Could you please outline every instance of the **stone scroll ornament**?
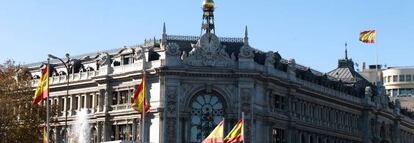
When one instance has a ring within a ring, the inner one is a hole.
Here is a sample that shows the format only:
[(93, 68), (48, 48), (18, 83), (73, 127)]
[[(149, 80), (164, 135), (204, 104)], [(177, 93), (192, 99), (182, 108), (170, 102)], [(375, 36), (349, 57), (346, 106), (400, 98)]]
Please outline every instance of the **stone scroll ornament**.
[(192, 45), (192, 51), (190, 51), (187, 56), (186, 53), (183, 57), (182, 55), (183, 64), (184, 63), (191, 66), (205, 66), (226, 67), (234, 67), (236, 64), (235, 60), (234, 60), (226, 53), (225, 48), (221, 44), (217, 36), (213, 34), (211, 34), (207, 33), (202, 36), (201, 37), (197, 43), (197, 44)]

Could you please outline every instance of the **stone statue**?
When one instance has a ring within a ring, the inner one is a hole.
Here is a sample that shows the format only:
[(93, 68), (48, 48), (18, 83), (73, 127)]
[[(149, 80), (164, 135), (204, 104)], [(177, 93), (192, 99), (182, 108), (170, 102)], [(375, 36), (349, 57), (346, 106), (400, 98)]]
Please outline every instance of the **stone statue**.
[(110, 63), (110, 58), (108, 53), (104, 52), (102, 53), (100, 53), (97, 62), (98, 60), (98, 64), (101, 66), (105, 65), (109, 65)]

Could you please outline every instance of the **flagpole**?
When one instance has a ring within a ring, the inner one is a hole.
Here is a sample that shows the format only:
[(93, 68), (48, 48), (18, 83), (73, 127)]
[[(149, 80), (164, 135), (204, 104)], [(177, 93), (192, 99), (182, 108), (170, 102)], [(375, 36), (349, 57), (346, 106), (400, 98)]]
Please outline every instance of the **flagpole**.
[(379, 72), (378, 65), (379, 67), (378, 62), (378, 58), (379, 60), (378, 55), (378, 45), (376, 40), (374, 44), (376, 51), (376, 76), (377, 74), (376, 79), (376, 84), (378, 87), (377, 83), (378, 84), (380, 77), (378, 76), (380, 76), (378, 72)]
[(50, 67), (49, 69), (50, 65), (50, 58), (47, 58), (47, 71), (46, 75), (48, 80), (47, 81), (47, 93), (46, 106), (47, 110), (46, 119), (47, 134), (46, 139), (47, 137), (47, 143), (49, 143), (49, 131), (50, 127), (49, 122), (49, 111), (50, 113), (49, 109), (50, 111), (49, 104), (49, 75), (50, 71), (49, 73)]
[[(245, 134), (244, 128), (243, 128), (242, 132), (243, 138), (243, 143), (245, 143), (245, 138), (244, 140)], [(245, 122), (244, 117), (244, 112), (242, 112), (242, 116), (243, 126), (244, 126), (244, 120)]]
[[(142, 114), (141, 118), (142, 124), (141, 123), (142, 127), (142, 131), (141, 135), (142, 135), (141, 139), (141, 143), (144, 143), (145, 141), (145, 112), (146, 112), (145, 110), (146, 90), (144, 90), (144, 100), (142, 104), (142, 111), (141, 115)], [(146, 80), (146, 69), (145, 71), (146, 65), (145, 67), (146, 63), (146, 60), (145, 51), (144, 47), (140, 47), (142, 48), (143, 57), (143, 61), (142, 68), (143, 72), (142, 77), (143, 75), (143, 80)], [(143, 89), (146, 89), (146, 83), (147, 82), (143, 81), (144, 85)]]

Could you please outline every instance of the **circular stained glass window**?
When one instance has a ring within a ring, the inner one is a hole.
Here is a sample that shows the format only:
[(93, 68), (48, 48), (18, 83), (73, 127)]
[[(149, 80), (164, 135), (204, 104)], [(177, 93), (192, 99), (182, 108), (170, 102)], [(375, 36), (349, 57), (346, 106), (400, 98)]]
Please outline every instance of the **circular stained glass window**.
[(197, 96), (192, 100), (191, 105), (191, 135), (190, 142), (193, 143), (197, 143), (201, 142), (204, 138), (206, 138), (215, 127), (222, 119), (224, 114), (223, 103), (221, 99), (216, 95), (212, 94), (202, 94)]

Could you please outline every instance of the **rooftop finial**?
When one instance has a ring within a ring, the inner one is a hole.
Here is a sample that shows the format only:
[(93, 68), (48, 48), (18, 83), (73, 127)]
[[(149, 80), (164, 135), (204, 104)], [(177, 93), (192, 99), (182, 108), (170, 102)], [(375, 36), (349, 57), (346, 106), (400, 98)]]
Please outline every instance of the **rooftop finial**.
[(202, 6), (203, 14), (202, 31), (205, 30), (205, 32), (210, 34), (211, 33), (215, 33), (214, 16), (214, 1), (212, 0), (204, 0)]
[(345, 42), (345, 59), (348, 59), (348, 55), (347, 46), (347, 42)]
[(213, 0), (204, 0), (202, 4), (204, 10), (205, 9), (214, 9), (214, 7), (215, 5)]
[(163, 35), (166, 34), (166, 25), (164, 21), (163, 26), (163, 34), (162, 32)]
[(250, 44), (248, 42), (248, 28), (246, 24), (245, 29), (244, 37), (243, 41), (245, 45), (246, 45)]
[(167, 41), (166, 36), (167, 38), (166, 29), (166, 25), (164, 21), (163, 26), (163, 28), (161, 38), (161, 42), (160, 43), (161, 47), (164, 47), (166, 45)]

